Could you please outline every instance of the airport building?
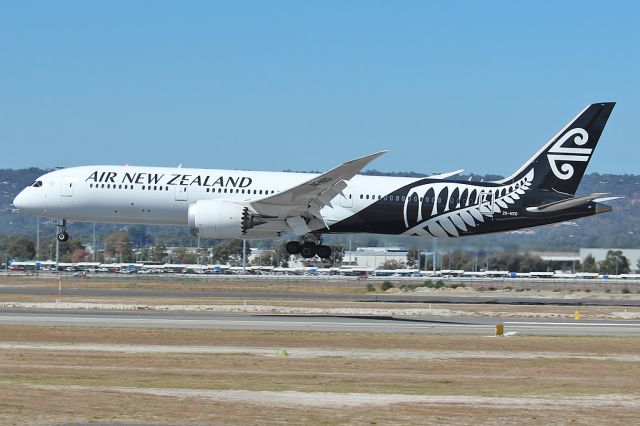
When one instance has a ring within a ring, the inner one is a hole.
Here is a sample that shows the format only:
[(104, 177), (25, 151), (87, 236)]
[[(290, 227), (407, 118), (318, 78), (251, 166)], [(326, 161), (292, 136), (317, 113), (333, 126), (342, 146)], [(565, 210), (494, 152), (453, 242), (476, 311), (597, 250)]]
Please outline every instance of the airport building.
[(407, 249), (395, 247), (359, 247), (351, 251), (348, 250), (343, 253), (343, 265), (348, 265), (373, 269), (381, 268), (385, 262), (392, 260), (405, 264), (407, 260)]

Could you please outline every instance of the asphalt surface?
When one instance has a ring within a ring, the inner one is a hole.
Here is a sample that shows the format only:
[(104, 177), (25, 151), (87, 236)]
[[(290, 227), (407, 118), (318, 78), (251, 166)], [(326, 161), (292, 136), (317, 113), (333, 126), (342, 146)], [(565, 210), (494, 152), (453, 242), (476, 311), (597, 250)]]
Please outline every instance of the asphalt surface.
[(494, 335), (496, 323), (504, 323), (506, 333), (515, 332), (519, 335), (569, 336), (640, 336), (640, 321), (605, 321), (511, 320), (505, 321), (499, 318), (447, 319), (439, 317), (318, 316), (312, 315), (265, 315), (202, 313), (186, 314), (182, 313), (116, 312), (40, 311), (2, 311), (0, 315), (0, 325), (9, 325), (72, 326), (146, 328), (202, 329), (284, 331), (362, 332), (381, 333), (463, 334), (475, 334)]
[[(385, 294), (336, 294), (284, 291), (226, 290), (148, 290), (81, 288), (64, 288), (62, 293), (66, 296), (74, 296), (95, 298), (100, 297), (131, 297), (163, 299), (206, 298), (227, 298), (273, 300), (333, 300), (359, 302), (412, 303), (518, 305), (598, 306), (617, 306), (640, 307), (640, 299), (634, 300), (617, 300), (590, 298), (550, 298), (507, 296), (503, 293), (497, 295), (469, 296), (465, 295), (457, 296)], [(58, 292), (57, 288), (33, 286), (0, 286), (0, 295), (5, 294), (43, 295), (57, 296)]]

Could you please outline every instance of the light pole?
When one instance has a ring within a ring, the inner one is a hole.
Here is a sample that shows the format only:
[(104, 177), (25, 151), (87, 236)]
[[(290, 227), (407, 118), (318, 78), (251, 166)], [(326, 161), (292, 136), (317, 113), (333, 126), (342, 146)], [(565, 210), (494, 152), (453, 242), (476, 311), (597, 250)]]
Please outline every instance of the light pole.
[(92, 242), (92, 262), (95, 262), (96, 258), (96, 224), (97, 223), (93, 222)]
[(436, 266), (437, 248), (437, 240), (435, 237), (433, 240), (433, 276), (437, 275), (436, 274)]
[(244, 238), (242, 241), (243, 244), (242, 249), (242, 254), (243, 270), (243, 274), (246, 274), (246, 241)]
[(40, 238), (40, 218), (38, 215), (36, 218), (36, 253), (35, 260), (38, 261), (39, 259)]

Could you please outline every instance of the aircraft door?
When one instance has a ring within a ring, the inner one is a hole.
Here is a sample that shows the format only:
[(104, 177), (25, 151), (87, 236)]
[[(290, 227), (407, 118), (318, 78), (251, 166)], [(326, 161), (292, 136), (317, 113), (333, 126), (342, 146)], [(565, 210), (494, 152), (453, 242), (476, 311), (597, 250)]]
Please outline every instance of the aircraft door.
[(343, 191), (344, 196), (340, 194), (340, 206), (343, 207), (348, 208), (352, 208), (353, 206), (353, 189), (351, 188), (345, 188)]
[(64, 176), (61, 180), (60, 195), (64, 197), (72, 197), (73, 193), (73, 185), (74, 177)]
[(187, 201), (188, 197), (188, 186), (184, 186), (176, 185), (175, 188), (175, 201)]
[(491, 216), (492, 220), (493, 218), (495, 204), (495, 200), (492, 192), (491, 191), (487, 192), (480, 192), (480, 202), (479, 209), (481, 214)]

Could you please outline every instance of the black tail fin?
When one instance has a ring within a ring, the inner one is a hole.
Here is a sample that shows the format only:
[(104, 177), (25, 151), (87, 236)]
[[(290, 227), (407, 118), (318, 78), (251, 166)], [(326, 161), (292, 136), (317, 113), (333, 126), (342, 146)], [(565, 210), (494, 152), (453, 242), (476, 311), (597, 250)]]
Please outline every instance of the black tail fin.
[(615, 102), (590, 104), (581, 112), (539, 151), (511, 176), (498, 183), (505, 183), (518, 180), (533, 169), (534, 175), (531, 187), (574, 195), (581, 180), (598, 141), (615, 104)]

